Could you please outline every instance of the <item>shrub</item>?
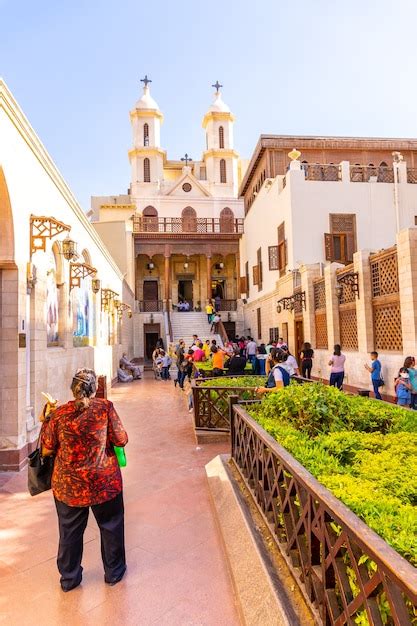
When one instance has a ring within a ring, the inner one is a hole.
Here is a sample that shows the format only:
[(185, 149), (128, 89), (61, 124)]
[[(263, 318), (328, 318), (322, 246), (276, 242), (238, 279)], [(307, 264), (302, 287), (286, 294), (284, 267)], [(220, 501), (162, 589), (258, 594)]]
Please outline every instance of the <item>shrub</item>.
[(292, 385), (264, 398), (262, 403), (248, 407), (250, 415), (320, 481), (411, 563), (417, 565), (417, 483), (417, 432), (416, 413), (405, 409), (368, 399), (344, 394), (336, 389), (319, 384)]

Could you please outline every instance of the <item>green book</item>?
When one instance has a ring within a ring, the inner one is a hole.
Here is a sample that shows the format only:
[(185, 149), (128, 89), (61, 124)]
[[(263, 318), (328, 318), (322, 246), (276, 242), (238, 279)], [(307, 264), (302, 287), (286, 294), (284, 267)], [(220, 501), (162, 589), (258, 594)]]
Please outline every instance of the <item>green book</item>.
[(127, 465), (127, 461), (124, 447), (122, 447), (114, 446), (114, 450), (120, 467), (124, 467)]

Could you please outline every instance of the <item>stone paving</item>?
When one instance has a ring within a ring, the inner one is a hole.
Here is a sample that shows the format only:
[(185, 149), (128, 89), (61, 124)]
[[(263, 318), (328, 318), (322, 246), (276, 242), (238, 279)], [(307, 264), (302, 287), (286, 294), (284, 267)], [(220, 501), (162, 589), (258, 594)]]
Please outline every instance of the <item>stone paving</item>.
[(192, 430), (192, 416), (188, 413), (184, 396), (172, 383), (147, 379), (113, 387), (110, 397), (124, 422), (130, 440), (127, 448), (128, 466), (123, 469), (126, 516), (126, 539), (128, 571), (123, 581), (114, 587), (106, 585), (103, 579), (98, 530), (91, 514), (85, 535), (83, 584), (65, 595), (61, 590), (55, 561), (57, 548), (57, 520), (51, 492), (31, 498), (26, 491), (26, 471), (16, 474), (0, 474), (0, 624), (19, 626), (48, 625), (89, 626), (147, 625), (192, 626), (234, 626), (240, 624), (232, 587), (211, 509), (204, 465), (217, 454), (226, 450), (220, 443), (197, 447)]

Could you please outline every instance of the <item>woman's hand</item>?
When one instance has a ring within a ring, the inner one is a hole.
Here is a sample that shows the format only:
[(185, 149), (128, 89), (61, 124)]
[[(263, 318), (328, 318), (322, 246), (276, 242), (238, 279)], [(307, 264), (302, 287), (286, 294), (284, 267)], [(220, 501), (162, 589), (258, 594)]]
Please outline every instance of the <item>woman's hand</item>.
[(44, 406), (42, 412), (39, 417), (39, 421), (43, 423), (43, 422), (47, 421), (51, 413), (55, 410), (57, 405), (57, 401), (53, 401), (55, 402), (47, 402)]
[(266, 387), (258, 387), (256, 388), (255, 389), (255, 393), (262, 395), (263, 394), (268, 391)]

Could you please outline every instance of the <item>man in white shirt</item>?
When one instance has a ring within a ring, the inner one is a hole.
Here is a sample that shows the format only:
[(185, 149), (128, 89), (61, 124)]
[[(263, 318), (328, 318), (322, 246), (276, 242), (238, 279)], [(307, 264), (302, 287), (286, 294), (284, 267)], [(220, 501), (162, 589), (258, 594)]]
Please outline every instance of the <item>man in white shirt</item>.
[(253, 338), (249, 336), (247, 337), (248, 341), (246, 347), (246, 353), (247, 359), (252, 365), (252, 369), (254, 373), (255, 371), (256, 365), (256, 361), (257, 345)]

